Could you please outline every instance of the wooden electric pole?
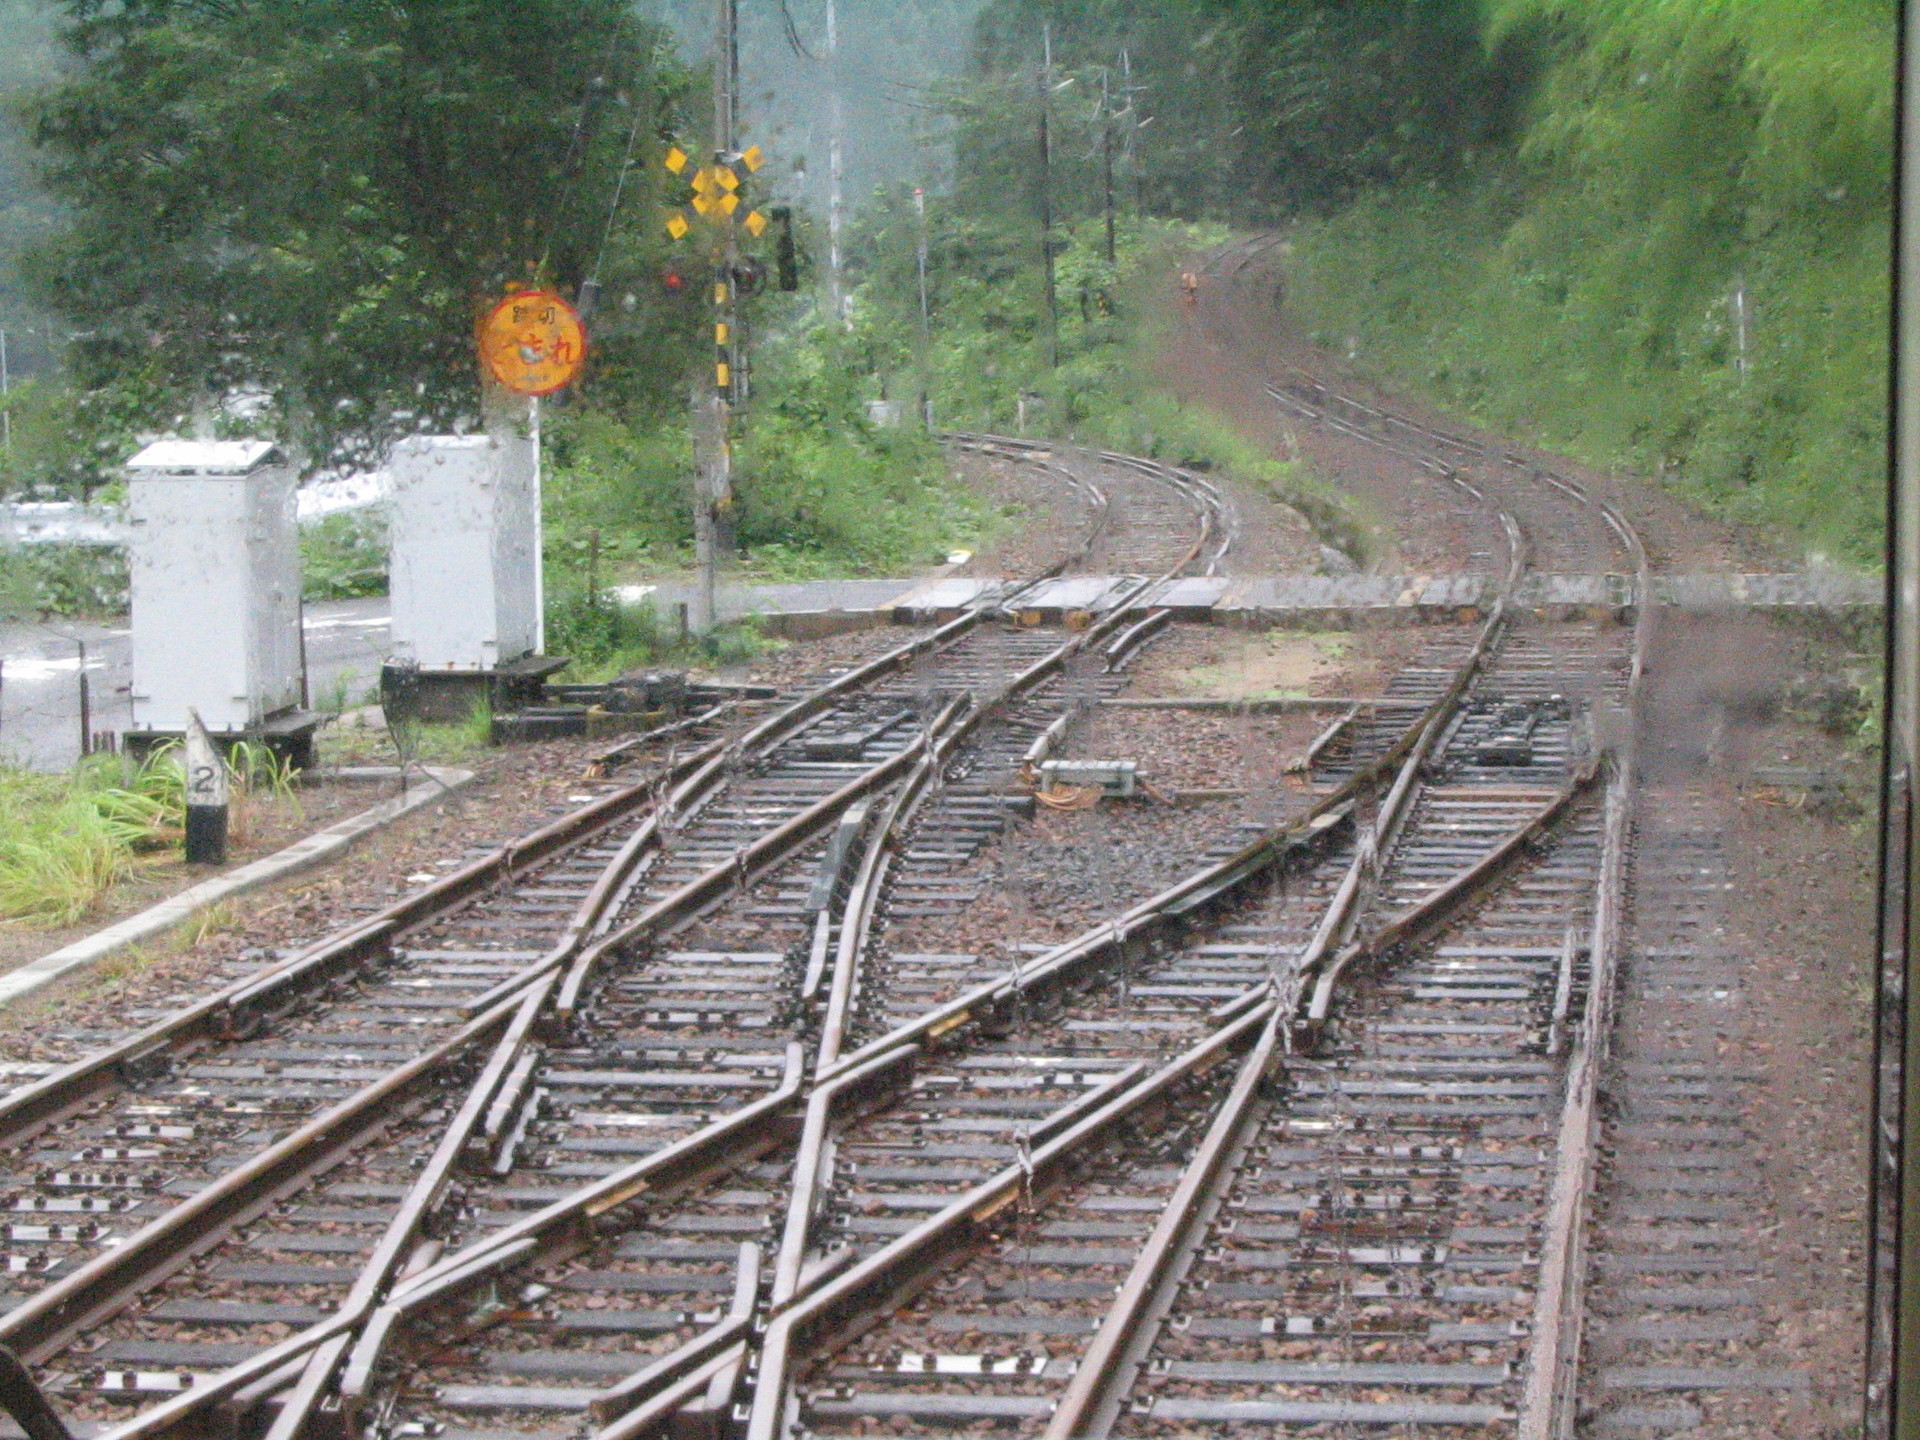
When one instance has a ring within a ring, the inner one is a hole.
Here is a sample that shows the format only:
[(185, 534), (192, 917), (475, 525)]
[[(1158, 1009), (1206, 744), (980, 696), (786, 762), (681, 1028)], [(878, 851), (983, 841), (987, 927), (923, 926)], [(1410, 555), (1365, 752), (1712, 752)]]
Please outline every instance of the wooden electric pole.
[(829, 291), (835, 320), (843, 324), (850, 322), (844, 284), (842, 240), (844, 197), (844, 116), (839, 54), (837, 0), (827, 0), (825, 11), (826, 49), (829, 113), (828, 158), (828, 225)]
[(1104, 192), (1105, 258), (1110, 266), (1117, 262), (1116, 242), (1113, 115), (1111, 110), (1107, 73), (1103, 68), (1101, 76), (1101, 101), (1100, 106)]
[(1056, 283), (1051, 178), (1050, 98), (1052, 88), (1051, 29), (1050, 23), (1043, 26), (1043, 66), (1040, 74), (1038, 132), (1040, 167), (1040, 212), (1047, 322), (1047, 364), (1050, 369), (1058, 367), (1058, 304)]
[[(727, 545), (726, 519), (732, 512), (731, 411), (736, 392), (738, 360), (736, 288), (737, 242), (732, 224), (714, 226), (712, 292), (714, 359), (711, 383), (697, 386), (695, 440), (698, 454), (695, 511), (695, 555), (697, 575), (695, 626), (703, 634), (717, 623), (717, 572)], [(717, 0), (716, 43), (713, 71), (714, 172), (733, 164), (737, 142), (739, 77), (738, 0)]]

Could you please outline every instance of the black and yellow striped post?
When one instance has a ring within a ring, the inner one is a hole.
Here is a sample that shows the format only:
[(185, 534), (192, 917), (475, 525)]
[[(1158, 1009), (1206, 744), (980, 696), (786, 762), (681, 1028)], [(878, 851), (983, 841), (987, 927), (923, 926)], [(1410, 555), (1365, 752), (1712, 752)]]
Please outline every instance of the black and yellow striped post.
[(670, 212), (664, 225), (672, 240), (684, 240), (700, 222), (708, 225), (712, 261), (711, 320), (713, 349), (710, 397), (696, 444), (703, 452), (696, 504), (696, 563), (699, 574), (703, 628), (713, 622), (713, 569), (732, 511), (730, 430), (732, 409), (747, 399), (748, 377), (738, 305), (742, 264), (739, 230), (757, 238), (768, 227), (765, 215), (753, 208), (748, 199), (749, 182), (766, 160), (758, 145), (737, 153), (722, 146), (708, 166), (694, 166), (690, 156), (676, 145), (663, 157), (666, 170), (685, 179), (688, 188), (681, 205)]

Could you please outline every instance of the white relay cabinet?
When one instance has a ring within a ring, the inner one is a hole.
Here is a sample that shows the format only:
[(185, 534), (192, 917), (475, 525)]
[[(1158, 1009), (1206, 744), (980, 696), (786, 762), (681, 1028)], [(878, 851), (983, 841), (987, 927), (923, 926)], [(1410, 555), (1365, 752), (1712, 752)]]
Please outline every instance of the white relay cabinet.
[(134, 732), (182, 733), (193, 707), (214, 734), (256, 730), (269, 719), (302, 703), (301, 572), (295, 509), (296, 475), (268, 442), (164, 440), (149, 445), (128, 461), (132, 630), (132, 715)]
[(542, 587), (537, 456), (533, 439), (510, 434), (416, 437), (398, 443), (390, 459), (392, 660), (424, 672), (492, 672), (541, 648)]

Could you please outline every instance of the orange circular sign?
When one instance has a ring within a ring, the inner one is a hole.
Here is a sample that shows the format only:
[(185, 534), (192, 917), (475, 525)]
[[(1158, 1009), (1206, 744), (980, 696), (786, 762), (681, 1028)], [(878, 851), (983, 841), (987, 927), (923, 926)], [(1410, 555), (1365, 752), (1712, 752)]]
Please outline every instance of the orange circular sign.
[(479, 327), (479, 353), (484, 370), (503, 388), (521, 394), (537, 396), (557, 392), (579, 376), (586, 355), (586, 330), (577, 312), (561, 296), (543, 290), (511, 293), (494, 306)]

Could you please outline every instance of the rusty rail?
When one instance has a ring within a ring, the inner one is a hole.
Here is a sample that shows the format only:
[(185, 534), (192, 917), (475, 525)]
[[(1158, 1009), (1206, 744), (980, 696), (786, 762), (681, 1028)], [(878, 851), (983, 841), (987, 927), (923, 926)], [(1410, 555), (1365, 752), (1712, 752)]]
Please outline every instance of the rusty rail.
[(1006, 1168), (836, 1278), (815, 1289), (772, 1318), (763, 1342), (758, 1379), (745, 1433), (747, 1440), (778, 1440), (790, 1402), (788, 1371), (792, 1359), (856, 1332), (875, 1315), (898, 1306), (954, 1257), (986, 1242), (994, 1233), (994, 1219), (1019, 1202), (1040, 1198), (1066, 1180), (1081, 1152), (1110, 1138), (1116, 1127), (1177, 1087), (1205, 1075), (1271, 1019), (1271, 1005), (1222, 1028), (1161, 1069), (1111, 1097), (1104, 1089), (1062, 1108), (1032, 1145), (1027, 1162)]

